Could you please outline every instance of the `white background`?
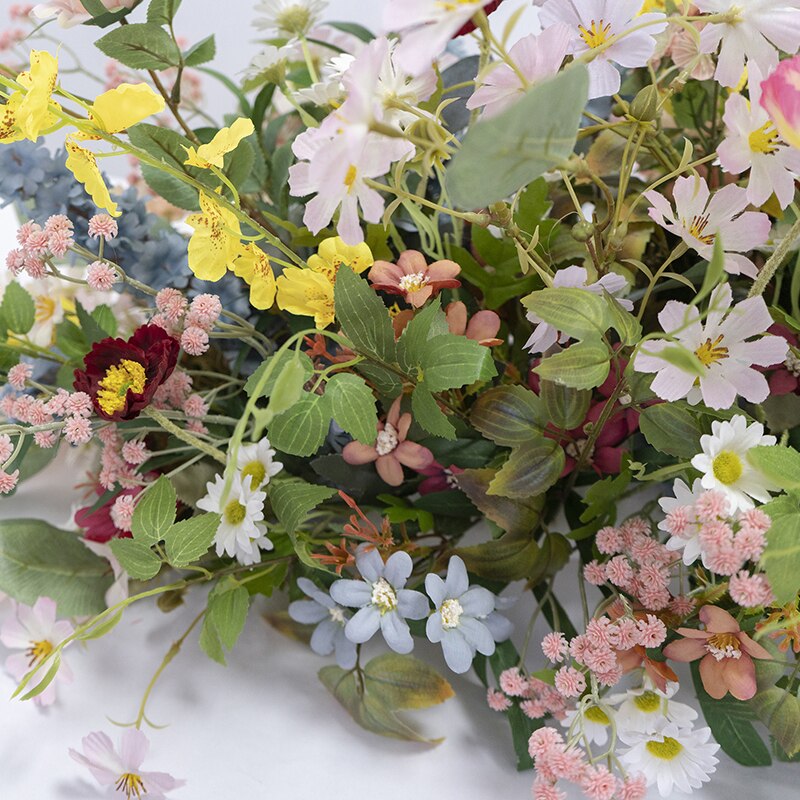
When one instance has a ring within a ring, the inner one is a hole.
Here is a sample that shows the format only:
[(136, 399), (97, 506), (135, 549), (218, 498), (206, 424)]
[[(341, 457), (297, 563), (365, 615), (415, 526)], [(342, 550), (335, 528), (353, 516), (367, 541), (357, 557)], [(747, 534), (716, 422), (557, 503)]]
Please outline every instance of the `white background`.
[[(269, 628), (256, 608), (226, 669), (205, 658), (192, 637), (159, 682), (147, 711), (154, 722), (168, 727), (149, 733), (153, 747), (145, 768), (165, 770), (189, 781), (185, 788), (174, 793), (176, 800), (246, 800), (269, 797), (278, 800), (365, 798), (385, 800), (492, 800), (530, 797), (531, 775), (516, 773), (507, 722), (485, 706), (483, 689), (467, 679), (450, 676), (458, 696), (437, 708), (415, 714), (412, 720), (426, 735), (447, 737), (440, 746), (432, 748), (380, 738), (359, 729), (319, 683), (315, 672), (327, 662)], [(75, 647), (68, 655), (75, 674), (75, 683), (61, 688), (57, 705), (43, 712), (31, 704), (0, 700), (0, 800), (88, 800), (104, 797), (88, 774), (66, 755), (88, 731), (102, 729), (116, 736), (110, 719), (122, 722), (134, 719), (142, 692), (169, 647), (201, 607), (202, 598), (194, 598), (189, 605), (166, 616), (147, 603), (133, 607), (113, 633), (83, 651)], [(212, 66), (229, 74), (241, 71), (259, 47), (247, 26), (252, 16), (251, 3), (239, 1), (185, 0), (177, 18), (177, 32), (193, 42), (213, 31), (219, 52)], [(0, 518), (35, 516), (64, 526), (75, 496), (71, 486), (82, 477), (78, 468), (61, 457), (57, 463), (21, 489), (13, 499), (0, 500)], [(797, 796), (795, 771), (781, 765), (767, 771), (743, 769), (724, 758), (711, 785), (693, 795), (704, 800), (754, 800), (776, 796)], [(377, 30), (383, 4), (372, 0), (333, 0), (329, 19), (352, 19)], [(80, 28), (63, 31), (49, 28), (80, 52), (84, 64), (102, 74), (103, 60), (91, 44), (97, 30)], [(209, 79), (205, 82), (210, 113), (217, 117), (232, 109), (230, 95)], [(0, 213), (0, 259), (13, 245), (13, 215)], [(422, 644), (417, 653), (446, 671), (438, 649)], [(0, 699), (13, 692), (13, 682), (0, 671)], [(530, 609), (524, 607), (513, 612), (523, 629)], [(508, 1), (503, 18), (521, 4)], [(565, 596), (575, 593), (568, 576)]]

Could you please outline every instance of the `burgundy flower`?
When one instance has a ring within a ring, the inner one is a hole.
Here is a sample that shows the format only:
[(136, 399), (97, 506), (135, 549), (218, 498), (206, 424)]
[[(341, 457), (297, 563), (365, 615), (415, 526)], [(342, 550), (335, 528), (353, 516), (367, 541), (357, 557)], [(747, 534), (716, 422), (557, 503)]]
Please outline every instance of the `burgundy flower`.
[(462, 301), (449, 303), (445, 310), (446, 317), (449, 329), (452, 334), (465, 336), (470, 339), (488, 347), (502, 344), (503, 340), (496, 337), (501, 325), (500, 317), (492, 310), (480, 310), (469, 319), (466, 306)]
[(767, 332), (783, 337), (791, 347), (784, 363), (776, 368), (762, 371), (770, 371), (769, 381), (770, 395), (800, 394), (800, 360), (793, 352), (799, 349), (798, 337), (789, 329), (776, 323), (769, 328)]
[[(457, 38), (464, 35), (471, 33), (476, 29), (475, 23), (471, 20), (466, 23), (454, 34), (453, 38)], [(504, 0), (494, 0), (483, 7), (483, 11), (488, 15), (495, 12)]]
[(396, 264), (385, 261), (376, 261), (368, 273), (368, 277), (374, 289), (403, 296), (413, 307), (418, 308), (443, 288), (456, 288), (461, 284), (455, 277), (462, 271), (458, 264), (450, 260), (441, 260), (428, 265), (423, 254), (413, 250), (407, 250), (400, 255)]
[(411, 413), (400, 414), (401, 397), (398, 397), (391, 406), (385, 422), (378, 423), (378, 435), (374, 445), (367, 445), (357, 441), (350, 442), (343, 448), (342, 455), (347, 464), (360, 465), (375, 462), (378, 474), (390, 486), (400, 486), (404, 480), (403, 466), (419, 471), (433, 463), (434, 457), (429, 449), (406, 439), (412, 420)]
[(457, 478), (464, 470), (453, 465), (448, 468), (434, 461), (431, 464), (416, 471), (427, 477), (418, 485), (418, 490), (421, 495), (438, 492), (446, 491), (458, 488)]
[(93, 344), (91, 350), (84, 358), (85, 369), (74, 371), (74, 390), (86, 392), (91, 397), (97, 415), (108, 420), (129, 420), (135, 418), (151, 401), (156, 390), (171, 374), (176, 364), (179, 350), (179, 343), (161, 328), (155, 325), (145, 325), (139, 327), (128, 341), (116, 338), (107, 338)]
[(741, 630), (739, 624), (731, 614), (721, 608), (709, 605), (702, 608), (699, 613), (700, 620), (705, 626), (705, 630), (678, 627), (677, 632), (685, 638), (672, 642), (664, 648), (664, 656), (680, 662), (689, 662), (701, 658), (699, 671), (705, 691), (714, 699), (721, 699), (729, 692), (739, 700), (750, 700), (755, 694), (757, 689), (754, 659), (771, 659), (770, 653)]
[[(114, 538), (131, 538), (131, 533), (118, 528), (114, 523), (111, 513), (114, 504), (118, 497), (125, 496), (135, 497), (142, 491), (143, 487), (137, 487), (124, 490), (118, 494), (110, 497), (106, 502), (96, 508), (91, 504), (75, 511), (74, 518), (75, 524), (84, 530), (84, 537), (88, 540), (101, 543), (105, 543)], [(102, 495), (104, 490), (98, 486), (96, 490), (98, 495)]]

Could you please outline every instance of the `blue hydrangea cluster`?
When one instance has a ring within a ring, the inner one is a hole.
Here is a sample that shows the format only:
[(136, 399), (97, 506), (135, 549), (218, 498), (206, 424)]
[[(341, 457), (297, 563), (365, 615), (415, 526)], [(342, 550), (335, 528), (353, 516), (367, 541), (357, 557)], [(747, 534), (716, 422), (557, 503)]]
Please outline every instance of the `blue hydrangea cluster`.
[[(229, 274), (216, 284), (197, 280), (188, 269), (186, 239), (157, 216), (149, 212), (133, 187), (114, 197), (122, 214), (118, 219), (119, 236), (107, 245), (105, 253), (134, 278), (156, 289), (170, 286), (186, 291), (190, 297), (207, 291), (219, 295), (225, 308), (243, 316), (253, 313), (247, 299), (247, 288), (242, 281)], [(3, 206), (13, 203), (23, 215), (43, 225), (53, 214), (65, 214), (73, 222), (75, 242), (94, 251), (98, 245), (88, 237), (88, 221), (98, 210), (65, 166), (65, 153), (62, 149), (53, 153), (44, 146), (24, 141), (0, 147), (0, 202)]]

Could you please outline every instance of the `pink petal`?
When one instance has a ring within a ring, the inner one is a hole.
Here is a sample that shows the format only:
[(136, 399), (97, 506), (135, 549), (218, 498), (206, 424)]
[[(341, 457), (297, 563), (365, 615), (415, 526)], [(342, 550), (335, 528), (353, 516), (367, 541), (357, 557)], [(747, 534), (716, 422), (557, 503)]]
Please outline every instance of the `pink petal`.
[(456, 278), (460, 274), (461, 268), (456, 262), (449, 260), (441, 260), (433, 263), (428, 267), (427, 272), (429, 279), (434, 282), (448, 281)]
[(398, 437), (398, 440), (402, 442), (406, 439), (412, 420), (411, 414), (407, 413), (401, 415), (396, 425)]
[(704, 689), (713, 699), (720, 699), (728, 693), (728, 688), (725, 678), (725, 660), (721, 661), (717, 661), (712, 655), (708, 654), (700, 663), (699, 669)]
[(401, 275), (407, 275), (421, 272), (426, 274), (428, 267), (427, 262), (423, 254), (415, 250), (406, 250), (398, 257), (397, 265), (401, 271)]
[(347, 464), (354, 465), (360, 465), (373, 462), (378, 458), (378, 454), (374, 446), (370, 446), (357, 441), (352, 441), (343, 448), (342, 455)]
[(399, 426), (400, 414), (400, 406), (402, 398), (402, 395), (395, 399), (390, 408), (386, 419), (387, 423), (391, 425), (397, 430)]
[(466, 327), (466, 335), (469, 339), (480, 342), (488, 340), (494, 340), (500, 328), (501, 322), (499, 317), (494, 311), (488, 310), (482, 310), (473, 315)]
[(138, 772), (139, 768), (146, 757), (149, 749), (149, 742), (146, 735), (140, 730), (135, 728), (128, 728), (123, 733), (120, 742), (120, 756), (127, 771), (132, 772)]
[(749, 637), (746, 633), (741, 633), (738, 637), (742, 649), (753, 658), (766, 659), (771, 659), (772, 655), (762, 646)]
[(400, 443), (393, 453), (399, 463), (416, 470), (429, 466), (433, 462), (434, 457), (431, 451), (427, 448), (414, 442), (406, 441)]
[(467, 318), (468, 318), (466, 305), (459, 301), (450, 303), (445, 310), (448, 327), (451, 333), (455, 335), (464, 335), (467, 329)]
[(738, 659), (724, 659), (720, 663), (724, 664), (724, 682), (732, 695), (739, 700), (749, 700), (755, 695), (757, 688), (754, 663), (747, 655), (743, 655)]
[(406, 293), (406, 299), (413, 307), (418, 308), (420, 307), (432, 296), (434, 288), (431, 284), (427, 284), (427, 285), (418, 290)]
[(708, 605), (702, 607), (699, 613), (700, 620), (705, 624), (708, 631), (714, 633), (740, 633), (740, 627), (738, 623), (732, 615), (723, 609), (712, 605)]
[(384, 456), (379, 456), (376, 462), (376, 468), (379, 475), (386, 483), (392, 486), (400, 486), (403, 482), (404, 476), (401, 464), (397, 459), (395, 455), (397, 451), (396, 449), (392, 454)]
[(707, 653), (705, 641), (694, 639), (685, 638), (671, 643), (664, 648), (663, 653), (666, 658), (684, 663), (696, 660)]
[(368, 278), (370, 282), (376, 285), (387, 285), (397, 287), (400, 279), (403, 275), (402, 269), (393, 263), (379, 260), (374, 263), (368, 274)]

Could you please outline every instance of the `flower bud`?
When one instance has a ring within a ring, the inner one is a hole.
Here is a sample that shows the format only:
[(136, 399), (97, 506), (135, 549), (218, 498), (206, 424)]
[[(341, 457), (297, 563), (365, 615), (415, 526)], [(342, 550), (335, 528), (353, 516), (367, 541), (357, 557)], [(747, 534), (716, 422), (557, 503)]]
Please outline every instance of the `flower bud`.
[(639, 91), (630, 105), (629, 112), (630, 116), (641, 122), (651, 122), (656, 119), (658, 111), (659, 97), (658, 89), (654, 85), (650, 85)]
[(595, 230), (594, 225), (590, 222), (586, 220), (582, 220), (574, 225), (571, 230), (571, 234), (574, 239), (579, 242), (588, 242), (593, 237)]

